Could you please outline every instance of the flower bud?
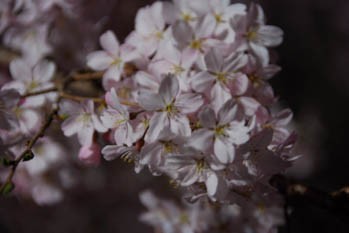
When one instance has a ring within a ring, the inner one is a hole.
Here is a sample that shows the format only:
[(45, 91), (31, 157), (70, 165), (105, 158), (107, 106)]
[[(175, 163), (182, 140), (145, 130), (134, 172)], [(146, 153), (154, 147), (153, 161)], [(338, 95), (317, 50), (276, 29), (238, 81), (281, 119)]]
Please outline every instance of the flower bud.
[(98, 143), (94, 143), (91, 145), (86, 145), (81, 147), (79, 153), (79, 159), (86, 165), (95, 166), (99, 165), (101, 157), (100, 148), (100, 147)]

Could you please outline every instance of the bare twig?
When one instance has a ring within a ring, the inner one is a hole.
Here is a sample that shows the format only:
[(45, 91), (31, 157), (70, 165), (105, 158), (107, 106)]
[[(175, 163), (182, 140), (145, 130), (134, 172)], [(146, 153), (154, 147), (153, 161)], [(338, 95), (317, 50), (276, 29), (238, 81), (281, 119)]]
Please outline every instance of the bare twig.
[(61, 90), (60, 95), (61, 97), (66, 99), (70, 99), (71, 100), (81, 102), (79, 101), (92, 100), (94, 102), (99, 103), (103, 103), (105, 101), (104, 98), (94, 97), (86, 97), (71, 95), (62, 91)]
[(3, 192), (7, 185), (13, 185), (12, 180), (15, 173), (16, 169), (19, 164), (25, 157), (28, 153), (32, 153), (32, 149), (35, 144), (39, 138), (44, 136), (44, 134), (47, 129), (51, 124), (55, 116), (57, 115), (58, 109), (53, 109), (51, 113), (50, 113), (38, 132), (34, 135), (34, 137), (29, 140), (26, 145), (26, 148), (21, 154), (18, 158), (11, 162), (11, 169), (5, 181), (1, 186), (0, 191)]
[(57, 87), (54, 87), (50, 88), (43, 90), (35, 92), (28, 93), (21, 97), (23, 98), (33, 96), (44, 94), (51, 92), (59, 91), (58, 90), (58, 88)]

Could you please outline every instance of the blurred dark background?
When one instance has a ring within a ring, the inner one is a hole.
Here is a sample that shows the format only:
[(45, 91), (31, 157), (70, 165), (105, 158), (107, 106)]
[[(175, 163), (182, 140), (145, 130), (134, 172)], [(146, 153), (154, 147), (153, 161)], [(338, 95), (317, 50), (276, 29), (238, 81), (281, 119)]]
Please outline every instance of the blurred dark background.
[[(349, 91), (349, 0), (294, 0), (290, 1), (268, 0), (259, 1), (265, 11), (268, 24), (276, 25), (282, 28), (285, 34), (283, 44), (276, 49), (279, 64), (283, 69), (272, 81), (272, 85), (283, 107), (290, 107), (294, 112), (294, 128), (299, 134), (299, 150), (304, 156), (289, 173), (290, 176), (309, 185), (325, 191), (333, 191), (349, 184), (349, 158), (346, 147), (348, 143)], [(35, 232), (135, 232), (152, 232), (152, 229), (137, 221), (139, 214), (144, 210), (137, 197), (141, 190), (150, 188), (165, 196), (170, 196), (173, 191), (165, 179), (158, 177), (153, 178), (146, 172), (136, 175), (130, 165), (117, 160), (110, 163), (104, 162), (99, 168), (87, 169), (83, 171), (93, 178), (93, 184), (79, 186), (73, 190), (67, 191), (66, 198), (61, 204), (49, 207), (38, 207), (29, 200), (19, 200), (13, 197), (0, 200), (0, 232), (28, 233)], [(326, 211), (307, 205), (293, 206), (288, 223), (288, 229), (284, 226), (279, 232), (305, 233), (312, 232), (349, 232), (349, 224), (332, 216)], [(133, 29), (135, 15), (138, 9), (153, 2), (149, 0), (117, 0), (103, 29), (112, 29), (121, 41)]]

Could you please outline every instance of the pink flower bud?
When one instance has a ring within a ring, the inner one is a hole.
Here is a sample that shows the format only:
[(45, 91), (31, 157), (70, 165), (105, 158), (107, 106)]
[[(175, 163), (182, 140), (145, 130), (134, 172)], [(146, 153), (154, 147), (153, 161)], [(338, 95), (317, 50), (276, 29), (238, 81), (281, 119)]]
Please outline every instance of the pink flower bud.
[(86, 145), (81, 147), (79, 153), (79, 159), (86, 165), (96, 166), (99, 165), (101, 157), (99, 144), (95, 143), (91, 144), (93, 145)]

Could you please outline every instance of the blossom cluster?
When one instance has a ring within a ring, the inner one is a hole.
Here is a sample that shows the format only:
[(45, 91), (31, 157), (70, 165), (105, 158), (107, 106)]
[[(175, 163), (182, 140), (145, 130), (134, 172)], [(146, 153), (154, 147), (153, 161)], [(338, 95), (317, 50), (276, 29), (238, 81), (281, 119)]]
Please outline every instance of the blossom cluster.
[[(273, 107), (278, 102), (268, 81), (282, 69), (271, 60), (270, 48), (280, 45), (284, 35), (280, 28), (266, 24), (262, 8), (257, 4), (230, 4), (230, 0), (175, 0), (171, 2), (156, 2), (139, 10), (135, 22), (135, 27), (122, 44), (111, 30), (100, 35), (100, 50), (90, 52), (86, 58), (86, 64), (91, 70), (104, 73), (101, 83), (105, 94), (101, 99), (91, 98), (69, 98), (57, 87), (56, 64), (44, 58), (53, 50), (47, 41), (48, 25), (35, 24), (27, 30), (35, 30), (34, 34), (28, 35), (24, 28), (9, 27), (12, 18), (19, 22), (39, 21), (37, 10), (44, 14), (55, 4), (69, 13), (73, 6), (67, 1), (61, 0), (40, 2), (32, 1), (16, 1), (15, 9), (11, 9), (10, 1), (3, 1), (0, 14), (7, 19), (0, 24), (0, 31), (5, 30), (4, 45), (21, 52), (21, 56), (10, 63), (11, 80), (1, 86), (0, 97), (0, 107), (1, 147), (10, 157), (23, 151), (19, 144), (39, 130), (47, 112), (53, 108), (59, 108), (60, 127), (66, 138), (76, 135), (80, 145), (79, 158), (82, 163), (89, 165), (99, 165), (102, 156), (108, 161), (119, 158), (133, 163), (137, 174), (147, 168), (154, 176), (167, 175), (174, 186), (182, 188), (184, 199), (192, 204), (182, 208), (170, 202), (159, 200), (148, 192), (141, 194), (142, 201), (150, 210), (140, 218), (163, 232), (219, 232), (221, 226), (243, 232), (273, 232), (283, 221), (281, 203), (275, 190), (268, 184), (271, 176), (285, 171), (297, 157), (291, 153), (296, 140), (296, 134), (287, 130), (287, 124), (292, 120), (292, 112), (288, 109), (275, 112)], [(50, 156), (36, 161), (39, 165), (26, 166), (25, 174), (40, 175), (62, 158), (61, 148), (50, 139), (45, 137), (41, 149), (33, 149), (34, 154), (44, 153), (48, 150), (56, 151)], [(29, 189), (38, 203), (52, 202), (61, 199), (62, 193), (55, 188), (48, 189), (49, 183), (38, 187), (33, 184)], [(20, 8), (19, 15), (8, 17)], [(246, 224), (235, 227), (247, 218)], [(33, 41), (24, 35), (33, 36)], [(41, 91), (46, 93), (32, 95)]]

